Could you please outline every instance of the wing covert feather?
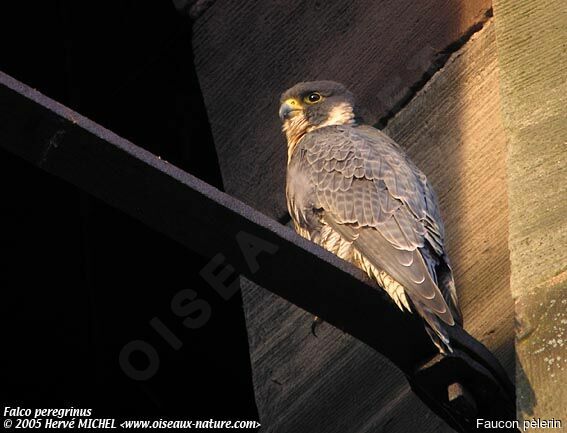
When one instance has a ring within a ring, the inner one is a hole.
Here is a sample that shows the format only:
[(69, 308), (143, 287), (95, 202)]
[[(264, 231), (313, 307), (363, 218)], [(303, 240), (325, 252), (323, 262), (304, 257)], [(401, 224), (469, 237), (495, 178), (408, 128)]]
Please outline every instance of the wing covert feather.
[[(345, 238), (355, 239), (353, 245), (369, 261), (389, 274), (405, 287), (412, 301), (420, 304), (433, 312), (446, 323), (454, 324), (453, 317), (460, 318), (455, 293), (442, 293), (438, 285), (434, 260), (445, 260), (443, 241), (444, 233), (435, 195), (426, 178), (405, 155), (396, 143), (378, 130), (370, 127), (329, 126), (309, 133), (301, 141), (299, 146), (304, 155), (300, 163), (309, 175), (314, 188), (315, 200), (314, 206), (323, 211), (323, 219)], [(436, 257), (421, 254), (422, 249), (431, 247)], [(454, 292), (454, 284), (445, 284), (446, 288)]]

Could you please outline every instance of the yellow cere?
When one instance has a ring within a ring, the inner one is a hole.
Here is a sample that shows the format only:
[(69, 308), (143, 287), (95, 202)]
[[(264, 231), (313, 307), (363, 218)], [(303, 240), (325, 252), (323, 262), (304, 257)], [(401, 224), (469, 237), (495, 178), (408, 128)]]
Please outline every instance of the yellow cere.
[(301, 107), (301, 103), (295, 98), (287, 98), (289, 99), (285, 100), (283, 104), (285, 104), (290, 105), (290, 106), (299, 108)]

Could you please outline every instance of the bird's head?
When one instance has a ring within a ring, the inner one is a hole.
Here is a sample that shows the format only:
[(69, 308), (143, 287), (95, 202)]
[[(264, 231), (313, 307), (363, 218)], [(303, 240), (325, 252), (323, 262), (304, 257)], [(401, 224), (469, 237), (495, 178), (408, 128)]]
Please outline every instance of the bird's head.
[(305, 133), (324, 126), (354, 124), (355, 120), (354, 107), (354, 95), (339, 83), (331, 81), (314, 81), (312, 82), (301, 82), (284, 92), (281, 96), (279, 114), (289, 145), (294, 146)]

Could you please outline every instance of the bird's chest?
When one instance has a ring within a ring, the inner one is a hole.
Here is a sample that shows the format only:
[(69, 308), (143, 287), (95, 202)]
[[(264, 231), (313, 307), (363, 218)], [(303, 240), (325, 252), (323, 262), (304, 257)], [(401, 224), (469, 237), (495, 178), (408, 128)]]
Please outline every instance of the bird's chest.
[(309, 230), (313, 229), (320, 224), (317, 209), (315, 186), (308, 169), (302, 162), (298, 154), (298, 158), (292, 158), (288, 166), (286, 184), (286, 195), (288, 210), (296, 226)]

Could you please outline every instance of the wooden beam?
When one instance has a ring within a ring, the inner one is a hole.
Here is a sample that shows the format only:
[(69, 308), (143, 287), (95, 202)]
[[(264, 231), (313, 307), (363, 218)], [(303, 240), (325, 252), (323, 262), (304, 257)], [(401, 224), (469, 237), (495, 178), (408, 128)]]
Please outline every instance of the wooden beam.
[[(183, 171), (173, 166), (8, 76), (0, 72), (0, 146), (48, 172), (58, 176), (114, 206), (188, 247), (212, 259), (210, 271), (216, 266), (225, 274), (241, 274), (359, 339), (392, 360), (406, 375), (416, 393), (434, 410), (460, 431), (474, 431), (475, 423), (448, 405), (447, 386), (459, 381), (474, 395), (481, 416), (488, 418), (508, 418), (513, 390), (499, 364), (483, 346), (457, 326), (450, 330), (458, 356), (441, 358), (423, 367), (435, 351), (418, 318), (401, 313), (380, 289), (367, 283), (359, 270), (298, 236), (289, 229)], [(235, 285), (216, 280), (218, 292), (228, 297)]]

